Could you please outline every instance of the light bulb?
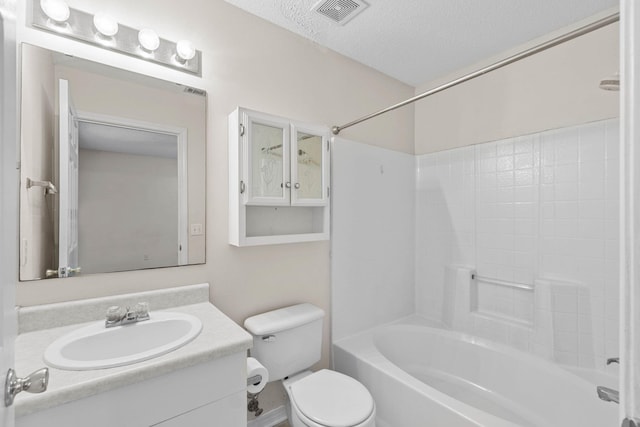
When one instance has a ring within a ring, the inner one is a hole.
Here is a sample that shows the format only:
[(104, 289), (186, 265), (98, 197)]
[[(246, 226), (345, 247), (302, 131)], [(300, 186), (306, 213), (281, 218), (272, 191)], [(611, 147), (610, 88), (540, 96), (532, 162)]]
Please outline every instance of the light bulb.
[(185, 62), (195, 57), (196, 53), (196, 50), (193, 45), (189, 40), (179, 40), (176, 45), (176, 53), (178, 58), (181, 62)]
[(69, 19), (70, 15), (70, 10), (68, 5), (62, 0), (41, 0), (40, 3), (41, 8), (48, 18), (57, 23), (63, 23)]
[(159, 37), (155, 31), (150, 29), (143, 29), (139, 31), (138, 38), (140, 44), (142, 48), (150, 52), (155, 51), (159, 46), (160, 42)]
[(107, 37), (112, 37), (117, 34), (119, 27), (118, 22), (114, 20), (111, 16), (103, 13), (98, 13), (94, 16), (93, 21), (94, 25), (100, 34)]

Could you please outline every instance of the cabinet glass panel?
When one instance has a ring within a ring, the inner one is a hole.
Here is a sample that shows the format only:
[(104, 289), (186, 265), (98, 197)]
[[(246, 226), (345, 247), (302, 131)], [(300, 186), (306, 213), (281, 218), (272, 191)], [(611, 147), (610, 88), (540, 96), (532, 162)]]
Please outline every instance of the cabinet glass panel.
[(250, 144), (251, 148), (251, 170), (252, 174), (250, 182), (251, 188), (251, 193), (253, 198), (284, 198), (284, 161), (286, 157), (283, 153), (285, 132), (283, 128), (259, 123), (253, 122), (251, 140)]
[(297, 199), (306, 199), (323, 200), (323, 138), (320, 136), (297, 131), (297, 153), (294, 154), (297, 164), (297, 183), (294, 185), (297, 192)]

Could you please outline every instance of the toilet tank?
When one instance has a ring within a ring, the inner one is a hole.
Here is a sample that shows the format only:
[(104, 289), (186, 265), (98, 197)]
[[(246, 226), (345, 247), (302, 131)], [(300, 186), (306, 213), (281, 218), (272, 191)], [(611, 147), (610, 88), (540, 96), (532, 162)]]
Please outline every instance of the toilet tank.
[(255, 358), (268, 369), (270, 381), (276, 381), (309, 368), (321, 358), (323, 310), (311, 304), (304, 303), (271, 311), (247, 318), (244, 323), (244, 327), (253, 335), (253, 347), (250, 355)]

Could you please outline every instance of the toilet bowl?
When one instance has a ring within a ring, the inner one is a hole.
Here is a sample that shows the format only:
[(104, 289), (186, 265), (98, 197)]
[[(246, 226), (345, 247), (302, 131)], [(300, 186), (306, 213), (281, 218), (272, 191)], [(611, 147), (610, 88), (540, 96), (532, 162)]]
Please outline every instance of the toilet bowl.
[(371, 395), (364, 385), (349, 376), (327, 369), (312, 372), (308, 369), (320, 360), (321, 356), (323, 310), (310, 304), (305, 303), (279, 309), (253, 316), (245, 320), (244, 326), (253, 336), (253, 347), (250, 352), (269, 372), (270, 381), (281, 380), (288, 397), (286, 404), (287, 413), (291, 427), (375, 427), (375, 404)]
[(372, 396), (364, 386), (353, 378), (334, 371), (324, 369), (314, 373), (307, 371), (282, 381), (283, 385), (288, 396), (287, 407), (287, 413), (291, 427), (375, 427), (375, 406)]

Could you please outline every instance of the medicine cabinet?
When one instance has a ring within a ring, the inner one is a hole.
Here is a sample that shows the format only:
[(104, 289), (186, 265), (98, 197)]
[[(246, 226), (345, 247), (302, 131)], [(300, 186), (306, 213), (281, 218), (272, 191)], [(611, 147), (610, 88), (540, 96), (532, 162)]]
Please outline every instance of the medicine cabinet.
[(329, 160), (330, 156), (329, 131), (327, 127), (299, 122), (238, 107), (229, 117), (229, 167), (230, 245), (243, 246), (325, 240), (329, 238)]

